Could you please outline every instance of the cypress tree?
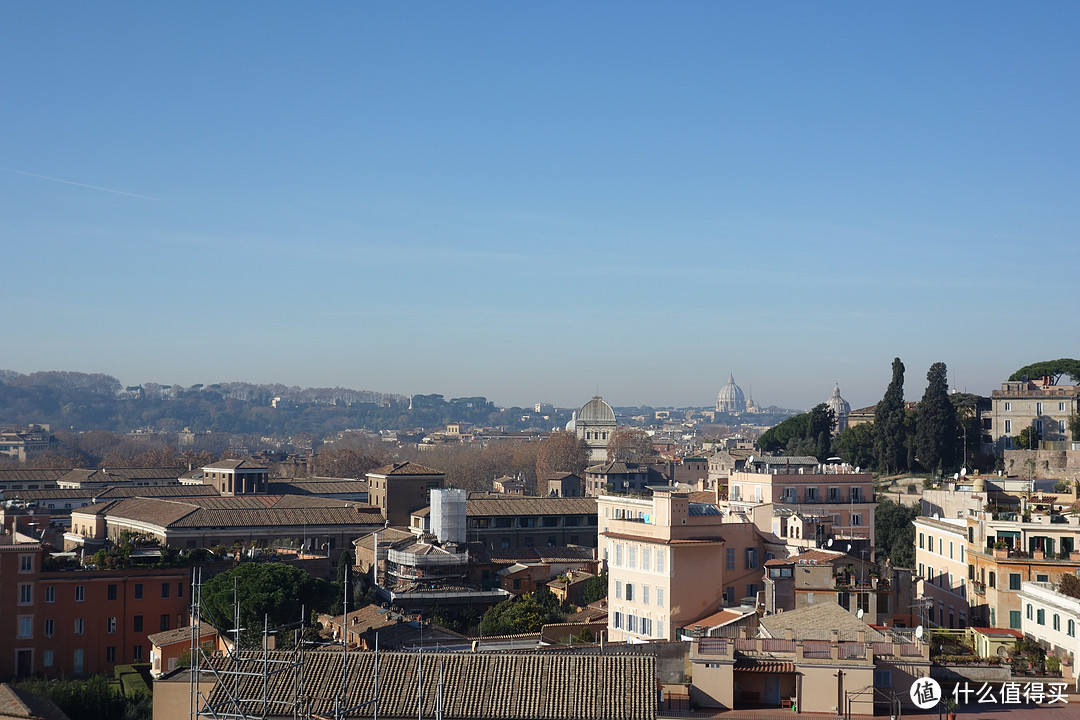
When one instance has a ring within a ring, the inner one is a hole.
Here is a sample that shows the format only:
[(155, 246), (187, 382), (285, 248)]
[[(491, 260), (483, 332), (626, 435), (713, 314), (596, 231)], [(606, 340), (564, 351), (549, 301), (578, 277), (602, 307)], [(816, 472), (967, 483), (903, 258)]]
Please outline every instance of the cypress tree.
[(916, 427), (916, 453), (920, 464), (930, 472), (953, 468), (956, 463), (957, 437), (957, 420), (956, 409), (948, 397), (947, 371), (945, 363), (937, 362), (932, 365), (927, 374), (928, 385), (919, 406)]
[(899, 358), (895, 358), (892, 365), (892, 379), (883, 398), (876, 406), (874, 419), (875, 431), (875, 452), (880, 470), (886, 475), (907, 471), (907, 434), (905, 426), (905, 416), (903, 386), (905, 367)]

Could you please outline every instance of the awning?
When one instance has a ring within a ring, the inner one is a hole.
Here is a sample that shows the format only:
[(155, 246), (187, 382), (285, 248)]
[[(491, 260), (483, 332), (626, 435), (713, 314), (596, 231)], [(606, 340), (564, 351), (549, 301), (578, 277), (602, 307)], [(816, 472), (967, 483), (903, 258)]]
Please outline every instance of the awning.
[(733, 670), (738, 671), (768, 673), (795, 673), (795, 664), (791, 662), (764, 660), (740, 659), (734, 663)]

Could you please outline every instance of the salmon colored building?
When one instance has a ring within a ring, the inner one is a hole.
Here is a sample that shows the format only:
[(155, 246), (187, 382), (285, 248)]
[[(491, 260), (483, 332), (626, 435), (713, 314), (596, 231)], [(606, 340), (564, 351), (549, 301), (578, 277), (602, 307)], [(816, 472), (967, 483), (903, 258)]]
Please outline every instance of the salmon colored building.
[(188, 624), (190, 573), (188, 569), (137, 568), (112, 570), (43, 570), (46, 551), (37, 542), (18, 542), (7, 534), (0, 539), (0, 679), (29, 676), (33, 674), (79, 676), (112, 671), (114, 665), (150, 661), (148, 635)]

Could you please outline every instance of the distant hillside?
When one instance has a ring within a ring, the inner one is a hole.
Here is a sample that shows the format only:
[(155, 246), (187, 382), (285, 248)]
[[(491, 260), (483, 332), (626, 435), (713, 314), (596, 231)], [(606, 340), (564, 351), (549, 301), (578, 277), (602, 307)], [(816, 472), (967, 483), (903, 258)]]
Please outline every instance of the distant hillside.
[(168, 432), (184, 430), (287, 435), (308, 431), (319, 436), (350, 428), (389, 429), (430, 428), (454, 421), (522, 428), (536, 423), (530, 414), (515, 407), (500, 412), (484, 397), (445, 399), (440, 395), (416, 395), (411, 399), (400, 395), (343, 388), (303, 388), (280, 385), (231, 382), (186, 387), (153, 383), (124, 387), (116, 378), (103, 374), (57, 371), (24, 374), (0, 369), (0, 425), (52, 424), (56, 428), (126, 432), (140, 428), (153, 428)]

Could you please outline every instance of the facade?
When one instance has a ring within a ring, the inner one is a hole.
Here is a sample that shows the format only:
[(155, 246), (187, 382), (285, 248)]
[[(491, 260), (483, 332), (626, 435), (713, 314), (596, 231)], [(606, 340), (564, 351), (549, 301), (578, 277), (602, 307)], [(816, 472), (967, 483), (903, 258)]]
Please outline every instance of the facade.
[(79, 676), (112, 671), (114, 665), (150, 661), (150, 643), (147, 635), (187, 624), (190, 582), (188, 569), (135, 568), (119, 570), (42, 571), (45, 552), (37, 543), (9, 543), (0, 545), (0, 596), (0, 678), (25, 677), (33, 674)]
[(829, 518), (830, 536), (835, 539), (862, 539), (872, 541), (874, 534), (874, 515), (876, 508), (873, 491), (873, 477), (868, 473), (856, 473), (845, 465), (821, 465), (813, 458), (755, 457), (753, 463), (747, 463), (747, 471), (732, 473), (728, 480), (728, 496), (725, 506), (735, 512), (745, 512), (753, 507), (770, 504), (790, 512)]
[(1023, 635), (1036, 641), (1051, 655), (1056, 655), (1063, 665), (1072, 668), (1072, 681), (1075, 688), (1080, 677), (1080, 665), (1075, 661), (1080, 654), (1080, 634), (1076, 631), (1080, 621), (1080, 599), (1064, 595), (1048, 583), (1023, 581), (1019, 594), (1019, 599), (1023, 609), (1021, 628)]
[(57, 479), (56, 486), (61, 489), (101, 489), (114, 486), (148, 487), (179, 484), (179, 476), (184, 472), (184, 468), (131, 468), (93, 469), (71, 469)]
[(569, 472), (558, 472), (546, 479), (547, 495), (557, 497), (580, 497), (584, 496), (584, 489), (583, 480), (579, 475)]
[(1045, 442), (1063, 442), (1069, 439), (1068, 422), (1077, 413), (1080, 400), (1080, 386), (1054, 385), (1052, 377), (1044, 377), (1037, 381), (1024, 380), (1003, 382), (1001, 390), (994, 390), (991, 397), (990, 440), (997, 451), (1012, 448), (1012, 437), (1018, 436), (1024, 427), (1034, 427)]
[(595, 396), (582, 407), (573, 420), (575, 433), (578, 438), (585, 441), (589, 448), (589, 462), (603, 462), (607, 460), (607, 448), (610, 437), (615, 431), (617, 426), (614, 411), (600, 396)]
[(577, 545), (593, 548), (597, 547), (597, 502), (594, 498), (571, 497), (510, 497), (492, 498), (469, 498), (466, 503), (466, 535), (468, 542), (481, 542), (493, 553), (506, 550), (544, 548)]
[(897, 717), (915, 710), (908, 694), (913, 681), (930, 675), (929, 646), (892, 633), (884, 635), (835, 605), (821, 604), (761, 619), (759, 637), (695, 637), (691, 643), (690, 660), (693, 666), (691, 697), (697, 707), (728, 710), (743, 707), (776, 707), (803, 713), (818, 713), (842, 717), (881, 715)]
[(396, 526), (407, 526), (410, 522), (410, 513), (428, 506), (430, 501), (430, 490), (445, 487), (445, 474), (429, 467), (410, 462), (402, 462), (381, 467), (367, 474), (370, 503), (378, 508), (388, 524)]
[(966, 519), (918, 517), (914, 520), (916, 538), (915, 561), (917, 572), (917, 592), (921, 599), (920, 614), (922, 624), (946, 628), (965, 628), (975, 619), (970, 616), (968, 596), (971, 590), (968, 586), (968, 530), (969, 524)]
[(217, 488), (222, 496), (229, 496), (253, 494), (264, 494), (268, 493), (269, 471), (267, 467), (249, 458), (239, 460), (225, 460), (203, 467), (203, 483)]
[[(195, 627), (188, 625), (149, 635), (148, 640), (150, 644), (150, 673), (153, 678), (157, 678), (175, 670), (180, 659), (186, 654), (190, 654)], [(212, 648), (217, 648), (219, 637), (216, 630), (211, 625), (207, 624), (200, 627), (198, 646), (204, 648), (208, 645)]]
[(765, 564), (765, 611), (768, 615), (792, 611), (822, 603), (835, 604), (871, 625), (894, 624), (894, 614), (897, 610), (906, 615), (906, 608), (901, 609), (893, 594), (892, 577), (879, 577), (876, 565), (852, 557), (844, 553), (826, 550), (811, 550), (789, 558), (768, 560)]
[(609, 610), (608, 637), (613, 641), (636, 639), (676, 639), (678, 629), (696, 619), (715, 611), (722, 603), (724, 588), (725, 541), (723, 535), (723, 516), (715, 505), (690, 502), (686, 493), (657, 489), (649, 500), (608, 494), (597, 499), (597, 509), (601, 530), (601, 550), (609, 572)]
[(641, 463), (631, 463), (619, 461), (612, 461), (591, 466), (585, 469), (585, 496), (596, 497), (608, 493), (644, 493), (649, 485), (668, 484), (668, 479), (655, 467)]
[(61, 455), (67, 452), (68, 448), (65, 443), (57, 440), (50, 431), (50, 425), (42, 424), (24, 428), (0, 430), (0, 456), (5, 456), (13, 459), (22, 464), (32, 459), (48, 454)]
[(385, 522), (377, 509), (365, 505), (315, 497), (293, 496), (240, 495), (232, 497), (188, 498), (184, 501), (137, 497), (98, 503), (72, 511), (71, 529), (63, 536), (66, 549), (83, 548), (92, 552), (109, 542), (118, 543), (123, 532), (132, 532), (175, 548), (190, 548), (239, 545), (245, 547), (284, 547), (335, 558), (357, 536), (382, 526)]

